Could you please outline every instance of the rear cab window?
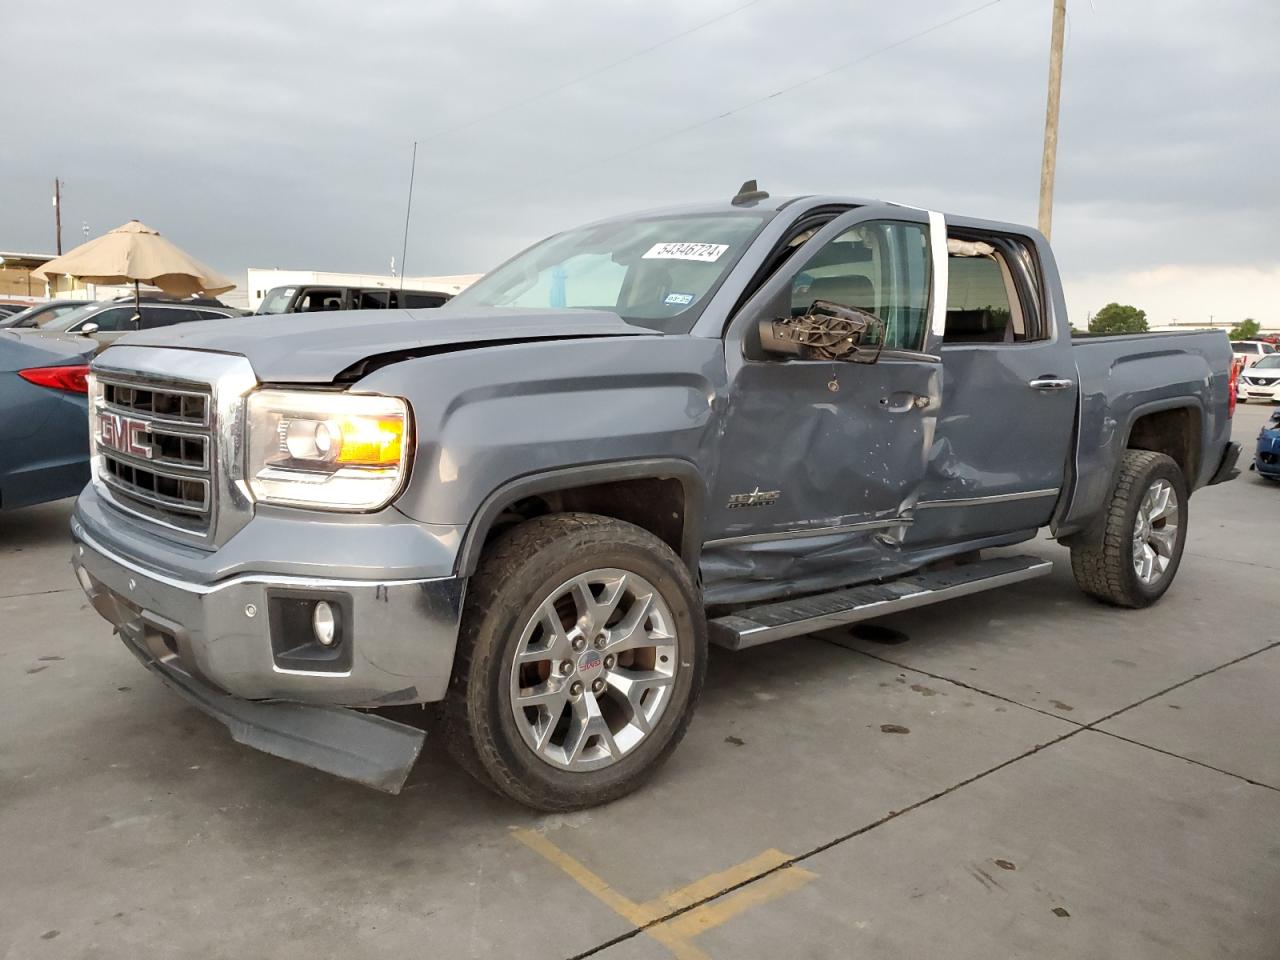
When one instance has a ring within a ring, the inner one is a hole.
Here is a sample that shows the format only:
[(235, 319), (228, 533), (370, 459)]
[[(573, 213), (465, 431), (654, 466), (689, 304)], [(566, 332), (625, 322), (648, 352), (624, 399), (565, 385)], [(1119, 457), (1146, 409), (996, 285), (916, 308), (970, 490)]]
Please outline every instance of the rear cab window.
[(967, 234), (948, 238), (948, 288), (944, 344), (1009, 344), (1048, 339), (1051, 332), (1040, 311), (1039, 283), (1031, 255), (1024, 242), (1016, 238), (992, 235), (988, 237)]

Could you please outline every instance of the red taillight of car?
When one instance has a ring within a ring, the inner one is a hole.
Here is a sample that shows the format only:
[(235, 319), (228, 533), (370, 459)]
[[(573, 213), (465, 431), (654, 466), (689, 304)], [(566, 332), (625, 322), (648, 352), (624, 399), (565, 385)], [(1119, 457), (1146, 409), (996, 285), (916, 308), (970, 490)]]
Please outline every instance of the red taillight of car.
[(31, 368), (18, 371), (19, 376), (31, 383), (47, 388), (82, 394), (88, 394), (87, 379), (89, 369), (88, 365), (63, 366)]
[(1237, 403), (1237, 390), (1238, 380), (1243, 366), (1243, 362), (1237, 362), (1233, 357), (1229, 372), (1229, 386), (1228, 417), (1232, 418), (1234, 414)]

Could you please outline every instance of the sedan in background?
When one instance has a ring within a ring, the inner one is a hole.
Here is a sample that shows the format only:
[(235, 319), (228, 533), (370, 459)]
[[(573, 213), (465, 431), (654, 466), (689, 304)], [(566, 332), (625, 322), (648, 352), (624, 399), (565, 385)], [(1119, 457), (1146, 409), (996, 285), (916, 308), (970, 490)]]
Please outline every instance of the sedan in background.
[(0, 330), (0, 511), (75, 496), (89, 480), (89, 455), (86, 376), (97, 344), (87, 338), (45, 336), (37, 332)]
[(31, 306), (0, 320), (0, 328), (33, 328), (41, 326), (73, 311), (87, 306), (85, 300), (55, 300)]
[(1237, 398), (1239, 402), (1255, 401), (1280, 402), (1280, 354), (1270, 354), (1260, 358), (1253, 365), (1244, 367), (1237, 379)]

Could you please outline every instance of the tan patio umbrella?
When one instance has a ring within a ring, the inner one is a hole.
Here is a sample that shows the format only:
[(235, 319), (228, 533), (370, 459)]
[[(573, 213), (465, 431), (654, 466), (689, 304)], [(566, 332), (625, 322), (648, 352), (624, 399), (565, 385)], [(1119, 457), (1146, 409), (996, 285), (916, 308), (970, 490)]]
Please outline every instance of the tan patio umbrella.
[(185, 297), (200, 293), (213, 296), (234, 288), (235, 284), (195, 259), (138, 220), (131, 221), (79, 246), (32, 271), (35, 276), (46, 278), (58, 275), (69, 275), (89, 283), (102, 284), (134, 283), (135, 289), (135, 307), (140, 307), (139, 284), (143, 282), (154, 285), (172, 296)]

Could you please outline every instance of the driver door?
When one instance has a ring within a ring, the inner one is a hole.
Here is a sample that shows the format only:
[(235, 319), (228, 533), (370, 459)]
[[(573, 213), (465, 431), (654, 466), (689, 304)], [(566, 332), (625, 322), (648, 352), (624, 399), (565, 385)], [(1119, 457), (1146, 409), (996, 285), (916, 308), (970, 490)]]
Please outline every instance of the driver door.
[[(737, 602), (854, 582), (898, 562), (893, 547), (905, 530), (903, 514), (912, 507), (923, 482), (941, 397), (942, 371), (929, 322), (934, 251), (928, 215), (922, 211), (884, 207), (849, 211), (819, 229), (767, 280), (732, 320), (725, 340), (728, 396), (719, 468), (712, 489), (702, 573), (708, 603)], [(883, 349), (875, 363), (802, 359), (765, 353), (758, 334), (759, 321), (804, 315), (814, 300), (827, 300), (876, 316), (884, 325)]]

